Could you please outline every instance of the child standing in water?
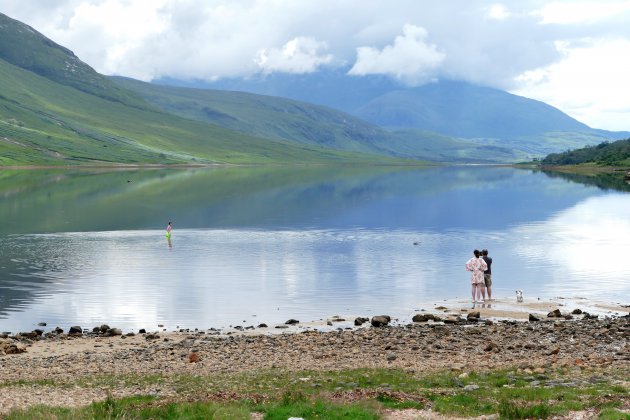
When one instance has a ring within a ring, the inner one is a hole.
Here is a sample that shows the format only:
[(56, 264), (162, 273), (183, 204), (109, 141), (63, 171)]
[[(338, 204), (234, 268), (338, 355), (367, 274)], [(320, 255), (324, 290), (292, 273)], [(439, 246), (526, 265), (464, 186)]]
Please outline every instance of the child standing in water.
[(169, 220), (168, 225), (166, 231), (166, 238), (169, 239), (171, 238), (172, 222), (170, 221)]

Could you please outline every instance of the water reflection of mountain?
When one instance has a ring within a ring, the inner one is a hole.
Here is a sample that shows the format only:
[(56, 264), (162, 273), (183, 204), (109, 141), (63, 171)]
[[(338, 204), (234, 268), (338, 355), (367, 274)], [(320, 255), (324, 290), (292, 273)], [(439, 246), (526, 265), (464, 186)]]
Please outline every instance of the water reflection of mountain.
[(146, 170), (103, 172), (69, 171), (19, 171), (0, 177), (0, 215), (3, 221), (0, 233), (40, 233), (44, 232), (160, 229), (173, 219), (176, 228), (333, 228), (355, 226), (369, 228), (443, 229), (474, 226), (498, 228), (518, 222), (541, 218), (591, 195), (594, 191), (565, 182), (552, 182), (544, 175), (510, 168), (482, 167), (392, 168), (388, 167), (280, 167), (276, 168), (237, 168), (174, 170)]
[(23, 310), (33, 303), (39, 298), (39, 294), (46, 286), (47, 280), (34, 278), (28, 275), (28, 268), (25, 264), (26, 259), (20, 259), (20, 254), (19, 247), (15, 247), (13, 241), (4, 239), (0, 251), (0, 284), (0, 332), (4, 331), (2, 320), (8, 317), (10, 311), (19, 311)]
[(595, 186), (603, 190), (612, 190), (628, 192), (630, 191), (630, 183), (624, 180), (624, 172), (608, 173), (589, 175), (565, 173), (554, 171), (541, 171), (551, 178), (560, 178), (568, 181), (582, 184)]

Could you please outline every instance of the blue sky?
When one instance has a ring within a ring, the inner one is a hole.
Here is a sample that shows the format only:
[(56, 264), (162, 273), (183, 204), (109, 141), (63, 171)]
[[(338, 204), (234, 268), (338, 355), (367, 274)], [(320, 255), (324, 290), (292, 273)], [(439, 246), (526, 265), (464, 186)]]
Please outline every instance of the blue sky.
[(147, 80), (167, 76), (175, 78), (215, 80), (226, 77), (245, 77), (262, 73), (307, 73), (342, 68), (355, 77), (370, 74), (384, 74), (410, 85), (419, 85), (443, 78), (462, 80), (494, 87), (549, 103), (590, 126), (614, 130), (630, 130), (630, 35), (630, 0), (562, 1), (520, 0), (501, 1), (457, 0), (343, 0), (2, 0), (0, 11), (33, 27), (55, 41), (71, 49), (83, 60), (102, 73), (121, 75)]

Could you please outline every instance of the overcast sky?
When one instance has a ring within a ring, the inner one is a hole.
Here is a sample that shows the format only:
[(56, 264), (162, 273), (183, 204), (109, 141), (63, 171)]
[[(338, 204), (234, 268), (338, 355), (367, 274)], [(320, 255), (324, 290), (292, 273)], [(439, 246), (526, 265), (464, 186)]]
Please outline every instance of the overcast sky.
[(441, 78), (464, 80), (498, 88), (549, 103), (592, 127), (630, 131), (630, 0), (554, 1), (532, 0), (487, 1), (473, 0), (98, 0), (0, 0), (0, 12), (30, 25), (56, 42), (73, 50), (77, 56), (102, 73), (128, 76), (147, 81), (163, 76), (212, 80), (224, 77), (245, 77), (253, 74), (279, 72), (305, 73), (341, 67), (356, 77), (367, 74), (385, 74), (411, 85), (417, 85)]

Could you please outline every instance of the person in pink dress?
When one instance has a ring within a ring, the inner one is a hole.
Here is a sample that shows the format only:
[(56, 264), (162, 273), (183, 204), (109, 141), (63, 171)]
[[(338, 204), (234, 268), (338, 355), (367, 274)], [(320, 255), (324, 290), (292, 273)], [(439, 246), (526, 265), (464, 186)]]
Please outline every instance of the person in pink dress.
[(471, 272), (471, 284), (472, 288), (471, 291), (473, 304), (482, 302), (482, 291), (485, 286), (484, 273), (488, 268), (486, 263), (480, 256), (480, 251), (476, 249), (473, 251), (474, 257), (467, 261), (465, 265), (465, 269)]

